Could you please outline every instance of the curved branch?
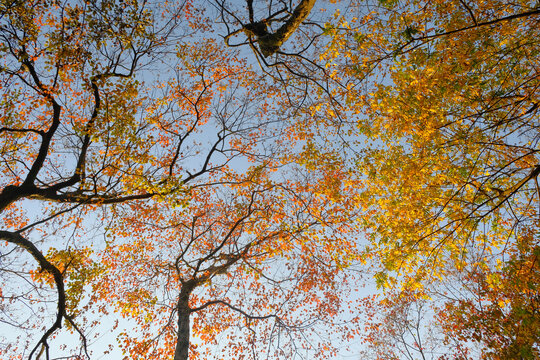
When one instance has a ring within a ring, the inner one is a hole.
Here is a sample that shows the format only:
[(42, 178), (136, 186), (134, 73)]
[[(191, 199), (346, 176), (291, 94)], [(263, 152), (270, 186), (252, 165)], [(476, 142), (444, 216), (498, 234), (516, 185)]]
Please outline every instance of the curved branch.
[(33, 185), (36, 178), (44, 163), (48, 153), (52, 139), (60, 123), (61, 107), (46, 87), (42, 84), (36, 71), (33, 62), (28, 59), (28, 56), (22, 60), (22, 63), (28, 70), (37, 87), (45, 98), (50, 102), (53, 108), (52, 123), (47, 132), (43, 136), (41, 145), (36, 158), (26, 178), (22, 185), (27, 187)]
[(205, 303), (199, 307), (195, 308), (191, 308), (191, 312), (197, 312), (204, 309), (209, 306), (214, 305), (220, 304), (230, 308), (232, 310), (237, 312), (241, 314), (245, 317), (252, 320), (263, 320), (267, 319), (274, 318), (280, 323), (283, 323), (280, 317), (274, 314), (259, 316), (249, 314), (243, 310), (240, 309), (222, 300), (214, 300)]
[(16, 245), (26, 250), (38, 263), (41, 268), (53, 276), (58, 295), (58, 310), (55, 321), (44, 334), (36, 345), (32, 350), (28, 358), (31, 359), (41, 344), (46, 350), (48, 348), (47, 340), (55, 331), (61, 328), (62, 320), (66, 313), (66, 297), (62, 274), (58, 268), (48, 261), (38, 248), (30, 241), (18, 233), (5, 231), (0, 231), (0, 239)]

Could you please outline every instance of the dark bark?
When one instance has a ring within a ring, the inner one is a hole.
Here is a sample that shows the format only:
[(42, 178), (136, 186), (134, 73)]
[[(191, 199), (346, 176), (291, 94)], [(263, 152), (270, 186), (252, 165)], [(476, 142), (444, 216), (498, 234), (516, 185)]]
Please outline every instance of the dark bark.
[[(266, 32), (266, 29), (262, 30), (260, 27), (265, 25), (261, 23), (251, 24), (254, 25), (258, 25), (259, 28), (255, 29), (255, 35), (257, 35), (257, 40), (260, 50), (264, 57), (269, 57), (279, 50), (282, 45), (296, 30), (308, 16), (316, 2), (316, 0), (302, 0), (298, 5), (289, 19), (274, 33), (270, 33)], [(246, 25), (246, 30), (251, 30)]]
[(189, 300), (191, 293), (197, 284), (196, 279), (192, 279), (183, 283), (182, 286), (177, 304), (178, 320), (177, 339), (174, 360), (188, 360), (189, 353), (190, 333), (190, 319), (191, 309), (189, 306)]
[(21, 198), (28, 196), (31, 192), (29, 187), (17, 186), (11, 185), (7, 185), (0, 193), (0, 213), (8, 207), (12, 203)]
[(66, 297), (62, 273), (61, 274), (60, 270), (47, 260), (40, 250), (30, 241), (17, 233), (5, 231), (0, 231), (0, 239), (16, 245), (26, 250), (38, 263), (42, 270), (47, 272), (53, 276), (58, 295), (58, 309), (55, 321), (48, 329), (41, 338), (37, 345), (32, 350), (28, 358), (31, 359), (33, 355), (38, 349), (42, 345), (46, 352), (48, 348), (48, 339), (55, 331), (61, 328), (63, 320), (66, 314)]

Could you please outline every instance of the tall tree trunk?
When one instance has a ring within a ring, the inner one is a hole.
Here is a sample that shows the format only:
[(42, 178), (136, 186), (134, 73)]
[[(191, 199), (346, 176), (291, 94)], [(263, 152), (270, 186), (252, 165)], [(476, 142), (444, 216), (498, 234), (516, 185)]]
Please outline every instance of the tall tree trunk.
[(190, 339), (190, 317), (191, 309), (189, 306), (189, 299), (191, 293), (196, 286), (196, 283), (193, 279), (183, 283), (180, 293), (177, 305), (178, 317), (177, 342), (174, 356), (174, 360), (188, 360)]

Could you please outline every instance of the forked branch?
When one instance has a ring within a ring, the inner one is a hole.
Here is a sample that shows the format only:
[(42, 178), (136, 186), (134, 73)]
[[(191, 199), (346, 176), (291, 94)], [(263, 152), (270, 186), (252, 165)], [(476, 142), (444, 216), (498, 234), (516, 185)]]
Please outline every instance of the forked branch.
[[(285, 41), (292, 35), (308, 16), (315, 4), (316, 0), (302, 0), (295, 9), (291, 15), (283, 25), (274, 33), (270, 33), (267, 28), (268, 19), (257, 22), (253, 22), (251, 19), (252, 9), (250, 12), (250, 19), (251, 23), (244, 25), (244, 31), (250, 36), (254, 36), (264, 57), (268, 57), (271, 56), (277, 52)], [(248, 0), (248, 6), (250, 3)]]

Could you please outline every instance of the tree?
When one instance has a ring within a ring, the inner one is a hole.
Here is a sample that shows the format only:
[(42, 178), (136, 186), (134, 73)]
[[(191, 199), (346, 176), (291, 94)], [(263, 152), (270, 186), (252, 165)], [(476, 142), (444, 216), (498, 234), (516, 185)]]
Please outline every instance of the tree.
[[(13, 358), (48, 359), (60, 356), (56, 345), (74, 331), (80, 345), (66, 351), (71, 359), (91, 356), (91, 334), (98, 330), (99, 316), (114, 310), (138, 323), (137, 334), (124, 334), (122, 347), (133, 357), (184, 359), (197, 356), (196, 344), (190, 343), (190, 328), (204, 343), (216, 343), (217, 333), (229, 331), (236, 320), (244, 343), (230, 342), (228, 351), (256, 358), (263, 345), (267, 354), (282, 357), (311, 351), (307, 332), (336, 319), (346, 289), (338, 284), (345, 279), (341, 271), (355, 258), (355, 245), (343, 235), (355, 228), (348, 222), (354, 209), (347, 206), (348, 197), (340, 193), (348, 172), (336, 165), (306, 171), (306, 165), (294, 164), (308, 135), (297, 123), (313, 114), (296, 106), (304, 100), (308, 90), (300, 92), (251, 68), (236, 49), (227, 47), (212, 35), (214, 25), (202, 6), (189, 1), (179, 3), (126, 1), (2, 1), (0, 22), (2, 91), (0, 137), (2, 240), (2, 310), (4, 324), (15, 333), (2, 347), (2, 353)], [(270, 46), (276, 53), (307, 16), (314, 3), (302, 1), (271, 39), (257, 38), (260, 51)], [(333, 352), (323, 340), (316, 355), (322, 357)], [(284, 336), (294, 341), (284, 346)]]
[[(136, 97), (137, 85), (132, 76), (141, 59), (159, 45), (149, 33), (150, 22), (147, 14), (139, 13), (134, 4), (126, 4), (123, 15), (110, 3), (69, 5), (37, 1), (33, 2), (2, 2), (2, 128), (2, 190), (0, 204), (5, 228), (2, 232), (2, 239), (29, 253), (43, 271), (53, 276), (57, 295), (57, 315), (52, 325), (45, 330), (38, 343), (42, 350), (37, 346), (28, 351), (30, 357), (44, 350), (48, 358), (48, 338), (66, 321), (78, 329), (67, 311), (67, 297), (62, 270), (48, 259), (35, 243), (23, 235), (37, 225), (85, 204), (122, 201), (131, 197), (152, 197), (153, 193), (137, 191), (122, 181), (120, 173), (132, 174), (136, 165), (126, 156), (119, 161), (114, 152), (127, 132), (135, 132), (134, 128), (126, 129), (126, 125), (136, 120), (132, 109), (141, 101)], [(60, 207), (34, 224), (20, 215), (22, 199), (36, 199), (70, 203)], [(114, 114), (106, 113), (114, 94), (122, 91), (132, 96), (110, 107)], [(106, 154), (99, 154), (90, 144), (107, 140)], [(136, 155), (138, 150), (135, 143), (122, 149), (127, 154)], [(28, 275), (28, 267), (16, 268), (18, 276)], [(106, 120), (121, 113), (123, 120), (113, 123)], [(122, 21), (122, 16), (133, 16), (135, 20), (128, 24)], [(171, 26), (167, 25), (154, 33), (167, 32)], [(14, 295), (4, 294), (4, 299), (12, 300)], [(25, 302), (25, 297), (14, 297)]]
[[(80, 344), (68, 356), (89, 357), (91, 335), (98, 330), (96, 319), (110, 311), (136, 323), (136, 330), (122, 333), (122, 348), (131, 358), (210, 357), (210, 346), (222, 347), (234, 357), (334, 356), (330, 341), (311, 343), (318, 332), (338, 318), (352, 275), (343, 270), (355, 262), (370, 260), (383, 298), (364, 303), (379, 314), (368, 321), (366, 338), (378, 358), (382, 351), (408, 357), (459, 358), (536, 357), (538, 353), (538, 236), (540, 195), (538, 149), (538, 69), (540, 10), (534, 1), (352, 1), (338, 5), (308, 0), (265, 2), (244, 1), (180, 2), (15, 0), (2, 2), (0, 13), (2, 100), (0, 104), (1, 222), (2, 312), (5, 324), (25, 335), (6, 344), (2, 352), (30, 359), (55, 356), (54, 339), (74, 331)], [(421, 319), (439, 320), (427, 349)], [(369, 244), (360, 257), (357, 250), (359, 229), (365, 232)], [(360, 328), (332, 327), (347, 338)], [(385, 335), (386, 343), (375, 342), (370, 330)], [(436, 354), (437, 341), (448, 349), (446, 354)], [(34, 311), (21, 317), (23, 307)]]
[(392, 293), (388, 292), (378, 298), (366, 298), (361, 311), (365, 313), (367, 318), (366, 325), (366, 331), (360, 336), (366, 344), (366, 349), (361, 354), (364, 358), (381, 360), (386, 359), (407, 359), (411, 360), (418, 359), (441, 359), (440, 355), (455, 351), (454, 344), (444, 338), (433, 317), (433, 312), (431, 308), (431, 302), (420, 294), (409, 291), (400, 292), (396, 291)]
[(488, 359), (533, 359), (539, 357), (538, 340), (539, 332), (538, 313), (538, 246), (533, 235), (529, 233), (522, 236), (517, 244), (507, 251), (507, 260), (503, 263), (499, 260), (495, 265), (487, 266), (485, 264), (471, 265), (456, 279), (456, 284), (461, 284), (463, 296), (447, 301), (438, 312), (447, 337), (457, 339), (462, 342), (468, 341), (480, 345), (482, 352), (482, 357)]
[[(290, 4), (281, 3), (282, 8), (274, 12), (270, 7), (269, 11), (270, 15), (268, 18), (259, 21), (255, 21), (253, 1), (246, 1), (247, 9), (249, 16), (249, 23), (243, 24), (242, 21), (224, 7), (221, 7), (222, 17), (226, 12), (235, 17), (242, 27), (242, 31), (246, 33), (249, 43), (253, 47), (257, 42), (260, 53), (266, 58), (276, 53), (280, 48), (291, 36), (306, 19), (310, 13), (315, 4), (316, 0), (301, 0), (293, 10), (289, 8)], [(274, 32), (267, 31), (270, 24), (277, 21), (285, 22)], [(284, 19), (274, 19), (282, 13), (291, 14)], [(227, 35), (226, 39), (236, 33), (234, 32)]]
[(344, 107), (340, 97), (336, 96), (338, 89), (347, 89), (347, 84), (336, 80), (328, 68), (329, 63), (321, 55), (321, 50), (328, 42), (328, 32), (324, 25), (333, 15), (334, 1), (329, 2), (312, 0), (267, 2), (261, 2), (246, 0), (245, 2), (231, 1), (214, 1), (214, 6), (219, 13), (219, 23), (225, 27), (219, 33), (227, 46), (235, 48), (250, 48), (261, 70), (283, 86), (285, 93), (289, 98), (289, 105), (297, 108), (300, 113), (312, 107), (329, 107), (333, 112), (327, 119), (339, 120)]
[[(539, 84), (538, 67), (540, 11), (535, 1), (508, 2), (504, 1), (381, 1), (356, 4), (358, 19), (344, 27), (346, 19), (338, 18), (331, 28), (334, 39), (325, 54), (336, 62), (345, 57), (353, 60), (339, 76), (357, 77), (357, 86), (343, 94), (357, 106), (357, 177), (362, 187), (358, 202), (364, 209), (363, 225), (371, 235), (372, 244), (368, 251), (378, 269), (377, 280), (380, 286), (403, 290), (405, 303), (410, 291), (430, 297), (440, 305), (440, 319), (445, 321), (447, 334), (460, 334), (461, 345), (467, 346), (465, 334), (474, 333), (483, 357), (528, 358), (536, 356), (540, 336), (531, 318), (535, 314), (538, 285), (535, 276), (540, 193), (538, 182), (540, 171), (538, 155), (538, 124)], [(455, 298), (449, 289), (457, 277), (464, 288)], [(532, 325), (526, 335), (521, 330), (524, 323)], [(507, 283), (519, 273), (519, 281)], [(528, 262), (529, 266), (521, 267), (516, 264)]]
[[(248, 179), (234, 185), (234, 192), (222, 187), (196, 190), (191, 205), (182, 210), (159, 209), (160, 218), (144, 216), (139, 212), (119, 229), (109, 230), (117, 236), (124, 234), (125, 240), (110, 245), (102, 254), (109, 270), (104, 279), (97, 279), (96, 296), (106, 298), (111, 304), (113, 297), (121, 314), (136, 318), (142, 333), (138, 337), (126, 334), (126, 346), (131, 358), (164, 358), (173, 349), (167, 344), (176, 343), (175, 359), (187, 359), (191, 318), (193, 335), (204, 343), (191, 351), (190, 358), (208, 358), (212, 356), (207, 345), (219, 346), (233, 357), (250, 354), (254, 358), (303, 356), (308, 347), (305, 341), (308, 334), (334, 317), (341, 301), (335, 294), (340, 287), (337, 280), (343, 278), (338, 268), (346, 265), (341, 259), (348, 254), (347, 248), (328, 233), (320, 233), (321, 222), (342, 223), (335, 231), (341, 232), (347, 229), (347, 219), (338, 219), (332, 212), (335, 208), (317, 198), (307, 189), (284, 188), (265, 179), (259, 168), (250, 174)], [(332, 350), (321, 343), (314, 355), (332, 354)], [(174, 317), (174, 312), (178, 312), (178, 335)], [(306, 206), (314, 210), (317, 214), (306, 214)], [(153, 213), (157, 209), (147, 209), (145, 213)], [(133, 235), (133, 226), (139, 230)]]

